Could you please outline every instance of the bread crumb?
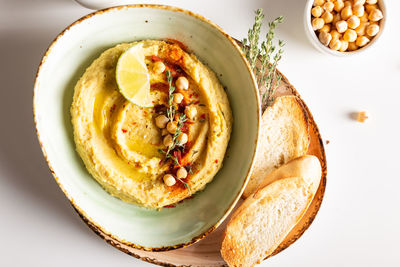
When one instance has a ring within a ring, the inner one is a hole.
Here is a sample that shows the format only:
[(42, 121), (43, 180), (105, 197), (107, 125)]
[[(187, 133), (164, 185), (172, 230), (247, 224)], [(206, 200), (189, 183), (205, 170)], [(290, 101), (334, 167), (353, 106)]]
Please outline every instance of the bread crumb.
[(356, 120), (361, 123), (364, 123), (367, 118), (368, 120), (368, 117), (365, 111), (362, 111), (357, 113), (357, 118)]
[(329, 144), (330, 142), (330, 140), (326, 140), (326, 144)]

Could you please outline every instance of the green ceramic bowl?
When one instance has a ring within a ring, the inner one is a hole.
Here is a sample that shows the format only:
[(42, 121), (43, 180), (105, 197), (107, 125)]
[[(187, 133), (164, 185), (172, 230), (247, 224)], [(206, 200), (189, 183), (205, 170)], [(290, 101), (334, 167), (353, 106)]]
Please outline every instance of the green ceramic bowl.
[[(240, 197), (249, 177), (257, 147), (260, 116), (260, 104), (254, 77), (244, 57), (236, 43), (216, 25), (200, 16), (187, 11), (172, 7), (151, 5), (131, 5), (111, 8), (95, 12), (80, 19), (64, 30), (49, 47), (43, 58), (38, 71), (34, 89), (34, 116), (38, 135), (43, 152), (58, 183), (73, 205), (93, 227), (132, 247), (155, 251), (172, 249), (187, 246), (201, 239), (217, 227), (225, 219)], [(172, 38), (181, 41), (218, 75), (222, 84), (226, 86), (234, 117), (234, 125), (228, 150), (222, 168), (211, 183), (206, 186), (205, 190), (196, 194), (194, 198), (186, 200), (175, 208), (166, 208), (159, 211), (146, 209), (138, 206), (126, 203), (108, 194), (88, 173), (75, 149), (70, 115), (69, 111), (76, 82), (93, 60), (105, 50), (119, 43), (145, 39), (163, 39)]]

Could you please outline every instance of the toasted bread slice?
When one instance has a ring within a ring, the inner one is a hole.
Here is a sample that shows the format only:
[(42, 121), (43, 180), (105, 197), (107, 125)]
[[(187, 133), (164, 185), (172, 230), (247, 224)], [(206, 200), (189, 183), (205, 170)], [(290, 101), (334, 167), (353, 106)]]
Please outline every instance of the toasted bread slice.
[(260, 183), (269, 173), (283, 164), (295, 158), (305, 155), (308, 149), (310, 141), (308, 123), (308, 117), (300, 99), (294, 96), (283, 96), (277, 98), (272, 105), (266, 109), (262, 116), (261, 129), (261, 133), (259, 147), (255, 160), (255, 164), (253, 172), (243, 194), (245, 198), (252, 194), (256, 189)]
[(238, 209), (234, 213), (226, 228), (222, 244), (221, 251), (222, 256), (229, 266), (253, 266), (259, 263), (268, 256), (272, 254), (275, 250), (301, 218), (308, 208), (318, 188), (321, 177), (321, 166), (318, 158), (311, 156), (305, 156), (292, 161), (273, 172), (268, 175), (266, 185), (258, 188), (255, 193), (248, 197)]

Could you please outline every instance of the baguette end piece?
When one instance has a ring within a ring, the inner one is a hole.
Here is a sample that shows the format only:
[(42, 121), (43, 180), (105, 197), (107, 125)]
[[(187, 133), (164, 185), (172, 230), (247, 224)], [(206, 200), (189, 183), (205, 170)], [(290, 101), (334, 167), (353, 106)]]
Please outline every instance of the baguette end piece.
[(275, 175), (272, 183), (268, 183), (264, 186), (260, 186), (255, 193), (248, 197), (238, 209), (234, 213), (226, 228), (222, 244), (221, 251), (222, 256), (229, 266), (254, 266), (273, 253), (287, 235), (304, 215), (312, 201), (318, 188), (321, 177), (321, 168), (319, 160), (313, 156), (305, 156), (294, 160), (269, 175)]

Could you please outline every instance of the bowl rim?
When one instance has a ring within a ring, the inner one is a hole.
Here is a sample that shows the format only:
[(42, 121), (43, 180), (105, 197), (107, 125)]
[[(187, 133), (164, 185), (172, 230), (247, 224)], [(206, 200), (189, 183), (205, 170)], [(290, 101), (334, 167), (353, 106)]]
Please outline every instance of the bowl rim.
[[(91, 224), (91, 228), (95, 233), (100, 236), (99, 231), (112, 238), (117, 240), (123, 244), (140, 250), (156, 252), (161, 251), (168, 251), (189, 246), (199, 241), (215, 230), (230, 214), (239, 200), (250, 178), (255, 162), (255, 156), (258, 150), (258, 146), (260, 134), (261, 108), (261, 103), (258, 91), (258, 86), (253, 72), (244, 54), (236, 41), (216, 24), (210, 20), (198, 14), (188, 10), (168, 5), (148, 4), (130, 4), (110, 7), (92, 12), (76, 20), (59, 33), (46, 49), (37, 69), (33, 90), (33, 116), (37, 137), (44, 157), (50, 170), (58, 185), (70, 202), (73, 207), (84, 221)], [(170, 11), (173, 12), (184, 13), (209, 25), (215, 29), (227, 39), (239, 55), (246, 67), (250, 75), (252, 82), (252, 89), (256, 98), (257, 106), (257, 124), (256, 129), (257, 133), (254, 141), (255, 143), (250, 165), (248, 168), (244, 181), (238, 193), (225, 211), (223, 216), (213, 225), (208, 229), (199, 235), (194, 237), (188, 242), (178, 244), (169, 246), (155, 247), (148, 247), (132, 243), (124, 240), (110, 233), (104, 229), (81, 209), (74, 200), (68, 193), (61, 183), (49, 159), (39, 132), (38, 125), (38, 119), (35, 106), (37, 93), (39, 86), (38, 79), (41, 73), (42, 67), (45, 63), (53, 48), (64, 34), (74, 27), (78, 25), (82, 22), (92, 17), (112, 11), (131, 9), (146, 8)], [(95, 232), (94, 228), (98, 229)]]
[(353, 51), (343, 52), (333, 50), (328, 47), (323, 45), (319, 40), (315, 32), (312, 28), (311, 23), (311, 9), (313, 5), (314, 0), (307, 0), (305, 5), (304, 16), (304, 26), (308, 39), (317, 50), (324, 54), (327, 54), (339, 57), (353, 56), (365, 51), (369, 49), (376, 44), (376, 43), (380, 38), (385, 29), (385, 25), (387, 14), (386, 9), (386, 5), (384, 0), (378, 0), (378, 5), (384, 16), (379, 22), (380, 30), (376, 36), (365, 46)]

